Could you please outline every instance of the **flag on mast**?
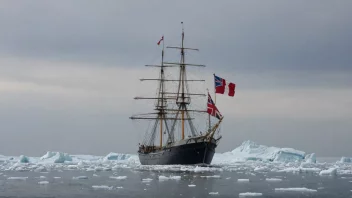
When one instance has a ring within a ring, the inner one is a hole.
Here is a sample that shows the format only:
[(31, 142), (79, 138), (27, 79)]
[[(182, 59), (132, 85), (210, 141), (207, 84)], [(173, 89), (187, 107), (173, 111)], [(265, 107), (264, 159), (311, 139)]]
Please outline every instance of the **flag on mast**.
[(208, 98), (207, 109), (207, 113), (211, 115), (212, 116), (217, 117), (215, 118), (221, 119), (222, 115), (221, 114), (215, 105), (209, 93), (208, 94)]
[(220, 77), (219, 77), (214, 74), (215, 89), (215, 93), (221, 94), (225, 94), (232, 97), (236, 94), (235, 93), (236, 84), (229, 82), (228, 82), (224, 79)]
[(158, 41), (157, 45), (160, 45), (161, 41), (165, 40), (164, 39), (164, 36), (162, 36), (162, 38)]

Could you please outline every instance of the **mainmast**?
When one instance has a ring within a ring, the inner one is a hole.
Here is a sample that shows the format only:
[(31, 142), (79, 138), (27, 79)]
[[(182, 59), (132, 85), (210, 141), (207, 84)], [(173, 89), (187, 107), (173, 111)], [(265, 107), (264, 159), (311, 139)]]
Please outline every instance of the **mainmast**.
[(185, 50), (194, 50), (198, 51), (198, 49), (184, 47), (184, 31), (183, 22), (181, 22), (182, 26), (182, 35), (181, 46), (179, 47), (166, 47), (169, 48), (179, 49), (180, 51), (181, 56), (180, 63), (167, 63), (169, 66), (169, 64), (174, 65), (179, 65), (180, 69), (179, 78), (179, 82), (178, 89), (176, 95), (176, 103), (178, 106), (178, 111), (175, 116), (176, 120), (173, 122), (171, 130), (171, 134), (173, 134), (175, 128), (176, 122), (178, 119), (179, 114), (181, 114), (181, 140), (185, 139), (185, 120), (188, 120), (190, 130), (193, 136), (197, 135), (197, 133), (194, 126), (193, 127), (192, 119), (189, 114), (187, 107), (190, 104), (191, 100), (191, 95), (189, 92), (188, 87), (188, 83), (186, 82), (193, 81), (205, 81), (203, 80), (188, 80), (186, 74), (186, 66), (196, 66), (205, 67), (205, 65), (191, 64), (185, 63)]
[(161, 100), (158, 100), (158, 103), (162, 103), (157, 105), (160, 107), (161, 107), (159, 111), (160, 112), (159, 117), (160, 115), (160, 148), (162, 148), (162, 144), (163, 134), (162, 132), (163, 128), (163, 119), (165, 114), (164, 107), (164, 78), (165, 80), (164, 71), (164, 37), (163, 35), (162, 40), (162, 46), (163, 44), (162, 53), (161, 67), (160, 76), (160, 87), (159, 92), (161, 96)]

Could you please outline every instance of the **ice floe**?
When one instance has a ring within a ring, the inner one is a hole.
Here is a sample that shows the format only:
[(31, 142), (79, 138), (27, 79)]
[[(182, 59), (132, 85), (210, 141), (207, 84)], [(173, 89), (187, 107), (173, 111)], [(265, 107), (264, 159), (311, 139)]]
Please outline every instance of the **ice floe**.
[(49, 181), (39, 181), (38, 184), (43, 185), (49, 184)]
[(29, 178), (27, 177), (9, 177), (6, 179), (11, 180), (25, 180)]
[(218, 195), (220, 193), (216, 192), (209, 192), (209, 195)]
[(93, 185), (92, 188), (98, 190), (112, 190), (114, 187), (113, 186), (101, 185)]
[(72, 177), (73, 180), (79, 180), (84, 179), (88, 179), (88, 177), (86, 176), (79, 176), (75, 177)]
[(221, 178), (221, 176), (219, 175), (213, 175), (209, 176), (199, 176), (202, 178)]
[(303, 187), (299, 187), (301, 188), (275, 188), (275, 191), (278, 192), (316, 192), (318, 191), (314, 189), (310, 189)]
[(249, 181), (249, 179), (238, 179), (237, 182), (244, 183), (248, 183)]
[(127, 179), (127, 176), (111, 176), (108, 178), (118, 180), (123, 180)]
[(244, 193), (239, 193), (239, 197), (255, 197), (262, 196), (262, 193), (250, 192), (246, 192)]
[(265, 180), (269, 182), (280, 182), (283, 180), (279, 178), (266, 178)]
[(151, 182), (153, 179), (149, 178), (144, 178), (146, 179), (142, 179), (142, 182), (147, 183)]
[(335, 168), (328, 168), (330, 169), (320, 171), (319, 175), (324, 176), (333, 176), (337, 174), (337, 169)]
[(181, 176), (170, 176), (168, 177), (166, 176), (161, 175), (158, 177), (159, 181), (172, 180), (180, 180), (181, 178)]

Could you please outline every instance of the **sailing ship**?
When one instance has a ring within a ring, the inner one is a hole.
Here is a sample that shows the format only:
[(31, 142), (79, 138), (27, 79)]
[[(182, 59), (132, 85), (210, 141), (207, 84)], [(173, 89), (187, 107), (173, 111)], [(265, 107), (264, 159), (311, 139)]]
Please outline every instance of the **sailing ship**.
[[(145, 114), (135, 115), (129, 118), (134, 119), (145, 119), (153, 122), (150, 130), (145, 133), (144, 140), (139, 144), (138, 153), (141, 165), (148, 165), (193, 164), (207, 165), (211, 164), (216, 148), (221, 138), (219, 134), (219, 127), (223, 117), (217, 109), (208, 92), (208, 110), (201, 110), (189, 109), (192, 102), (192, 97), (205, 97), (207, 95), (202, 93), (191, 93), (189, 87), (189, 83), (197, 81), (205, 81), (203, 80), (197, 80), (187, 79), (186, 70), (190, 67), (204, 67), (205, 65), (185, 63), (185, 51), (190, 50), (198, 51), (199, 49), (184, 47), (184, 29), (182, 26), (182, 37), (181, 46), (174, 47), (172, 46), (166, 48), (180, 50), (180, 62), (164, 62), (164, 35), (158, 43), (158, 46), (162, 40), (161, 65), (147, 65), (145, 66), (160, 68), (159, 78), (155, 79), (141, 79), (141, 81), (154, 80), (158, 82), (157, 97), (137, 97), (134, 99), (150, 99), (155, 101), (155, 112)], [(202, 114), (207, 113), (209, 114), (204, 123), (205, 129), (203, 133), (195, 128), (192, 115), (197, 113)], [(166, 68), (178, 68), (177, 79), (167, 79), (165, 73)], [(167, 82), (176, 82), (177, 86), (173, 92), (167, 92)], [(211, 125), (211, 115), (217, 118), (217, 122)], [(209, 109), (209, 106), (214, 108)]]

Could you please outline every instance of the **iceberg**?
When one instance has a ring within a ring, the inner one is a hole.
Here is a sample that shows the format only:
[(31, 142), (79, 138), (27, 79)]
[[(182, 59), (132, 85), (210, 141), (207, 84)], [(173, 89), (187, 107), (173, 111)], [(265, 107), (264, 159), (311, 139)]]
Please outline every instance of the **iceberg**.
[(40, 158), (41, 161), (49, 163), (63, 163), (67, 161), (72, 161), (72, 157), (69, 154), (60, 152), (54, 152), (48, 151), (45, 155)]
[(132, 156), (128, 154), (114, 153), (112, 152), (110, 153), (103, 158), (104, 162), (105, 161), (115, 160), (113, 161), (121, 160), (126, 160), (130, 158)]
[(315, 153), (311, 153), (313, 154), (309, 154), (305, 156), (305, 162), (308, 163), (316, 163), (316, 157)]
[(29, 163), (29, 158), (26, 156), (22, 155), (20, 156), (18, 161), (21, 163)]
[[(252, 141), (247, 140), (243, 142), (240, 146), (231, 151), (220, 154), (215, 154), (214, 159), (214, 163), (218, 164), (229, 163), (239, 161), (249, 161), (282, 162), (303, 162), (306, 158), (306, 152), (302, 151), (291, 148), (287, 148), (269, 147), (264, 145), (260, 145)], [(307, 155), (312, 162), (315, 161), (315, 154), (310, 154), (312, 155)]]
[(339, 162), (342, 163), (351, 163), (352, 159), (351, 161), (351, 158), (346, 157), (342, 157)]

